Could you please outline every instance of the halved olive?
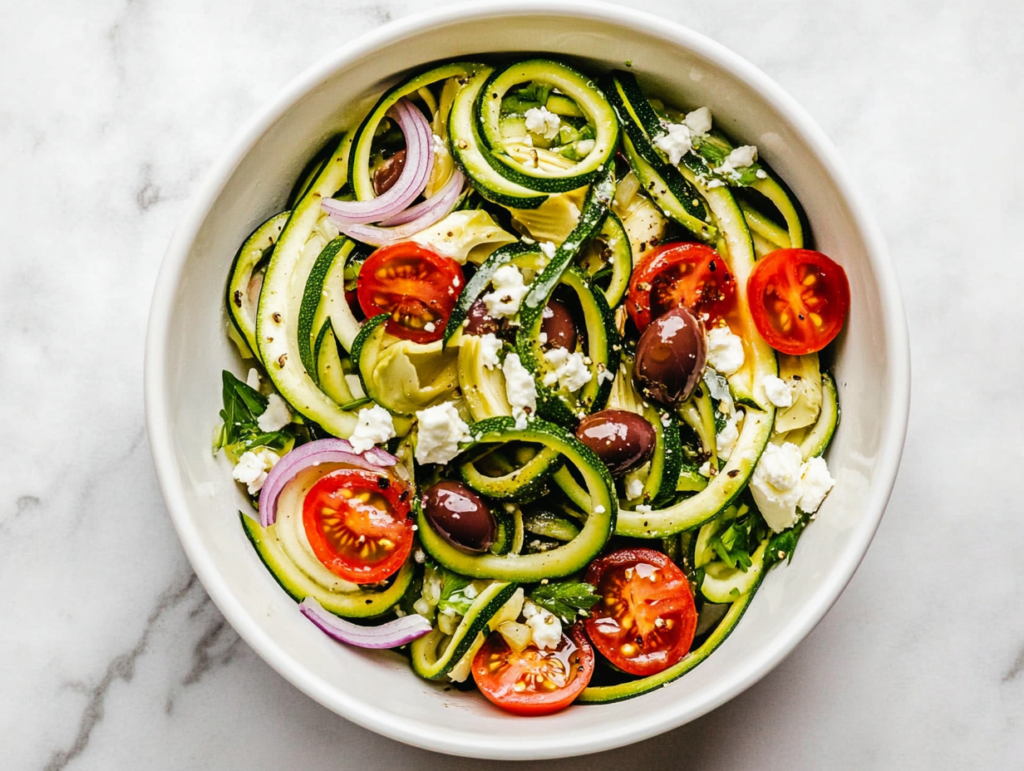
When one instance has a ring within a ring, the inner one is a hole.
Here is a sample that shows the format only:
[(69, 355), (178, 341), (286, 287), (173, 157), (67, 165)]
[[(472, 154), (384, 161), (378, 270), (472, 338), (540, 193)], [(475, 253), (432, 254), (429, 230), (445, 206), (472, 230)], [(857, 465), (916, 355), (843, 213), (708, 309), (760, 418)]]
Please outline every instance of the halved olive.
[(656, 443), (656, 432), (649, 422), (637, 414), (621, 410), (609, 409), (591, 414), (582, 420), (576, 432), (577, 438), (595, 452), (614, 477), (640, 467), (652, 457)]
[(436, 531), (455, 548), (471, 553), (481, 553), (487, 551), (494, 542), (497, 531), (497, 523), (493, 514), (479, 496), (464, 484), (453, 481), (441, 481), (429, 487), (423, 497), (424, 513)]
[(644, 396), (667, 405), (674, 405), (686, 400), (702, 377), (706, 360), (706, 344), (703, 325), (686, 307), (680, 306), (669, 311), (652, 322), (642, 334), (637, 345), (633, 379), (636, 387)]

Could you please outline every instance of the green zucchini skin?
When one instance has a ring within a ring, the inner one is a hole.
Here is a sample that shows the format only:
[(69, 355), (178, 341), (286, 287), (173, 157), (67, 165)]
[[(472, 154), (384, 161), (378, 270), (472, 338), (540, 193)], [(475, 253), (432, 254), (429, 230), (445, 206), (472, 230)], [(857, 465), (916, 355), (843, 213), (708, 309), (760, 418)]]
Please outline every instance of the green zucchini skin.
[[(591, 183), (611, 159), (618, 145), (619, 127), (615, 113), (602, 91), (590, 78), (563, 64), (548, 60), (531, 60), (516, 63), (501, 71), (494, 71), (477, 94), (476, 110), (479, 134), (488, 147), (483, 157), (499, 175), (518, 185), (545, 193), (558, 193), (572, 191)], [(540, 174), (513, 160), (504, 151), (499, 123), (502, 100), (508, 89), (525, 82), (540, 82), (557, 87), (573, 100), (594, 125), (596, 131), (595, 144), (590, 153), (572, 169), (566, 171), (564, 175)]]
[(226, 303), (231, 321), (248, 346), (254, 357), (259, 360), (259, 350), (256, 339), (256, 308), (249, 302), (249, 287), (254, 274), (260, 265), (273, 250), (290, 216), (290, 211), (285, 211), (271, 217), (256, 228), (243, 243), (235, 257), (230, 271), (226, 294)]
[(484, 475), (477, 468), (474, 462), (468, 461), (458, 466), (459, 473), (463, 481), (476, 492), (494, 499), (521, 502), (532, 500), (543, 490), (544, 486), (553, 473), (563, 464), (559, 454), (550, 448), (543, 448), (526, 464), (505, 475), (494, 477)]
[(298, 603), (309, 596), (317, 599), (326, 610), (339, 616), (351, 618), (369, 618), (385, 614), (402, 598), (412, 581), (414, 573), (414, 564), (410, 559), (399, 571), (390, 585), (382, 591), (363, 591), (348, 593), (330, 592), (304, 574), (288, 557), (278, 543), (272, 528), (264, 528), (252, 517), (240, 514), (243, 529), (265, 566), (283, 590)]
[(823, 455), (831, 441), (839, 422), (841, 414), (839, 404), (837, 387), (834, 379), (828, 372), (822, 372), (822, 405), (818, 420), (804, 438), (800, 445), (801, 450), (805, 459)]
[(455, 98), (449, 120), (450, 151), (464, 175), (472, 182), (474, 188), (487, 200), (506, 207), (522, 209), (532, 209), (540, 206), (549, 196), (508, 180), (495, 170), (488, 156), (490, 152), (480, 136), (476, 112), (476, 100), (493, 69), (489, 67), (482, 67), (471, 76)]
[(420, 89), (454, 77), (468, 79), (475, 73), (487, 68), (481, 63), (458, 61), (439, 66), (389, 89), (369, 112), (355, 133), (354, 145), (349, 162), (349, 177), (356, 200), (369, 200), (375, 197), (370, 166), (373, 139), (388, 110), (402, 98), (413, 95)]
[[(438, 680), (446, 677), (465, 656), (473, 654), (482, 644), (489, 630), (489, 622), (515, 592), (518, 587), (515, 583), (494, 582), (479, 594), (449, 640), (445, 641), (445, 635), (436, 629), (412, 642), (410, 646), (412, 669), (423, 679)], [(438, 649), (443, 643), (445, 647), (439, 656)]]
[[(256, 335), (260, 357), (277, 391), (300, 414), (318, 424), (331, 435), (349, 437), (357, 424), (356, 414), (343, 409), (317, 386), (313, 377), (303, 364), (298, 342), (298, 318), (307, 279), (323, 246), (339, 234), (323, 213), (320, 204), (324, 198), (332, 196), (346, 182), (351, 138), (345, 134), (335, 142), (334, 151), (304, 197), (295, 206), (276, 245), (265, 275), (256, 317)], [(313, 244), (319, 241), (322, 245), (313, 252)]]
[(614, 530), (618, 508), (613, 482), (606, 468), (593, 452), (562, 427), (534, 418), (525, 429), (515, 429), (515, 419), (508, 417), (497, 417), (478, 422), (469, 428), (475, 440), (465, 450), (484, 444), (518, 441), (538, 443), (565, 456), (566, 461), (576, 466), (587, 484), (589, 495), (588, 518), (579, 535), (571, 541), (544, 553), (525, 555), (468, 554), (452, 546), (433, 530), (418, 501), (413, 500), (422, 547), (441, 565), (465, 576), (517, 582), (532, 582), (569, 575), (585, 567), (601, 550)]

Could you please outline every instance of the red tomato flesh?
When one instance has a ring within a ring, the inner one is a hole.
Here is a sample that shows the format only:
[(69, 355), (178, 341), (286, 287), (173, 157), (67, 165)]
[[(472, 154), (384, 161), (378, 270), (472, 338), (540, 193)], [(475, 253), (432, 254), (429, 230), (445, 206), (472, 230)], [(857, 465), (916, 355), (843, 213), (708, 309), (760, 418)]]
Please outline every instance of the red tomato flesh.
[(531, 643), (520, 653), (514, 653), (499, 632), (492, 632), (474, 658), (472, 669), (474, 680), (485, 697), (499, 707), (515, 714), (533, 716), (549, 714), (566, 708), (589, 683), (594, 670), (594, 653), (581, 628), (574, 626), (554, 650), (544, 650)]
[(629, 286), (627, 310), (640, 333), (654, 320), (670, 310), (682, 305), (711, 325), (731, 314), (736, 306), (736, 283), (720, 254), (709, 246), (697, 243), (670, 243), (658, 247), (647, 254), (634, 269)]
[(850, 302), (849, 282), (843, 268), (821, 252), (803, 249), (781, 249), (768, 254), (757, 263), (748, 281), (748, 300), (755, 325), (768, 344), (782, 353), (800, 355), (822, 350), (838, 335), (843, 326)]
[(643, 676), (656, 674), (678, 662), (689, 651), (696, 630), (697, 612), (688, 581), (682, 571), (663, 553), (643, 548), (618, 550), (593, 562), (589, 567), (586, 580), (595, 586), (602, 599), (593, 608), (585, 623), (587, 634), (597, 650), (618, 668), (628, 673)]
[(409, 492), (402, 483), (385, 475), (359, 469), (340, 469), (324, 476), (307, 493), (303, 506), (303, 521), (305, 532), (316, 557), (333, 573), (343, 579), (356, 583), (375, 583), (383, 580), (399, 570), (410, 554), (413, 542), (413, 523), (409, 516)]
[(426, 343), (441, 339), (449, 318), (464, 284), (461, 266), (454, 260), (412, 242), (404, 242), (380, 248), (368, 257), (361, 267), (357, 282), (357, 296), (360, 307), (368, 319), (385, 312), (391, 317), (387, 323), (387, 331), (397, 337), (419, 343)]

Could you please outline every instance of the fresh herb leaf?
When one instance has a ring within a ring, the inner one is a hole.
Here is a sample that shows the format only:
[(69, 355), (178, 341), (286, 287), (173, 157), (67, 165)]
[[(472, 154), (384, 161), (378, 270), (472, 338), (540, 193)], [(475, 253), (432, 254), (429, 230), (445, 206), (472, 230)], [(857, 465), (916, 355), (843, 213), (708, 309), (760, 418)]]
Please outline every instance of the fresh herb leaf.
[(583, 582), (563, 582), (543, 584), (537, 587), (530, 595), (530, 601), (559, 617), (562, 622), (569, 625), (575, 622), (577, 614), (584, 617), (589, 615), (589, 609), (601, 599), (593, 585)]
[(452, 612), (463, 617), (468, 612), (478, 592), (472, 580), (448, 570), (443, 570), (441, 592), (437, 608), (439, 613)]
[(783, 560), (791, 561), (801, 535), (809, 521), (809, 517), (805, 515), (791, 528), (781, 533), (773, 535), (769, 543), (766, 556), (766, 565), (770, 566)]
[(287, 450), (294, 441), (294, 434), (287, 429), (274, 432), (265, 432), (258, 426), (258, 418), (267, 410), (268, 398), (225, 370), (222, 377), (223, 383), (222, 395), (224, 406), (220, 413), (223, 423), (220, 434), (215, 445), (215, 451), (223, 448), (230, 455), (236, 458), (252, 448), (263, 446), (276, 450)]

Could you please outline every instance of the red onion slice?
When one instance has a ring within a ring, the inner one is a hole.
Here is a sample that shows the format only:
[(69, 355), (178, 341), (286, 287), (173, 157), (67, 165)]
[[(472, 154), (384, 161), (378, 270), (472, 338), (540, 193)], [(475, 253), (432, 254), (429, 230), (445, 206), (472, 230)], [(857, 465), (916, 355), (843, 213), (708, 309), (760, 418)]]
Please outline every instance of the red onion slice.
[(285, 485), (300, 472), (308, 468), (324, 463), (346, 463), (356, 467), (375, 472), (390, 468), (398, 463), (398, 459), (381, 449), (374, 447), (361, 454), (355, 453), (347, 440), (330, 438), (313, 441), (295, 448), (284, 456), (269, 472), (261, 491), (259, 500), (260, 524), (265, 527), (272, 525), (276, 520), (278, 498)]
[[(331, 217), (342, 233), (361, 242), (375, 246), (383, 246), (407, 239), (424, 229), (435, 224), (452, 211), (461, 196), (465, 179), (457, 168), (450, 179), (436, 195), (409, 210), (417, 209), (420, 215), (411, 220), (405, 220), (404, 214), (389, 220), (396, 227), (382, 227), (365, 224), (345, 224), (337, 222), (333, 216)], [(401, 224), (395, 222), (396, 218), (404, 220)]]
[[(449, 180), (430, 198), (410, 207), (399, 213), (382, 221), (378, 224), (383, 227), (392, 227), (409, 223), (430, 213), (436, 213), (448, 199), (447, 198), (451, 186), (457, 186), (460, 194), (464, 186), (464, 177), (459, 169), (455, 167)], [(445, 211), (443, 216), (450, 212)]]
[(336, 223), (354, 224), (378, 222), (403, 211), (422, 193), (429, 179), (433, 163), (433, 144), (431, 128), (423, 114), (409, 100), (402, 98), (387, 112), (388, 116), (396, 120), (406, 139), (406, 161), (399, 178), (392, 187), (381, 195), (366, 201), (341, 201), (329, 198), (322, 202), (322, 206)]
[(314, 597), (306, 597), (299, 605), (300, 612), (321, 630), (334, 639), (357, 647), (369, 649), (386, 649), (398, 647), (419, 638), (432, 631), (432, 624), (419, 614), (408, 615), (377, 626), (361, 626), (327, 612)]

